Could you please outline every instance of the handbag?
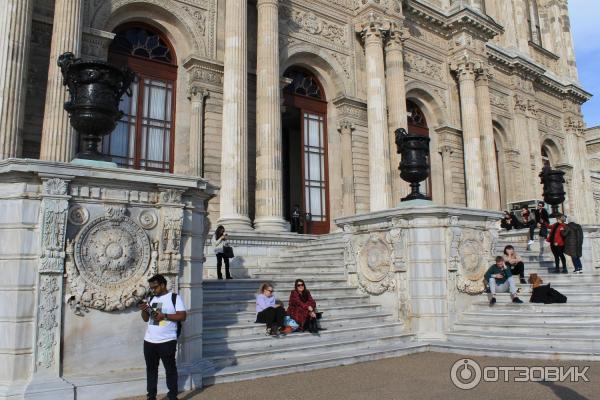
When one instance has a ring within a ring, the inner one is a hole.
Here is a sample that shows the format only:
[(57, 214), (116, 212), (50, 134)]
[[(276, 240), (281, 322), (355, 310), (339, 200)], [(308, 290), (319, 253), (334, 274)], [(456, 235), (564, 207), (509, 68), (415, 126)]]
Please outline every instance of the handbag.
[(299, 324), (293, 319), (289, 316), (285, 316), (284, 319), (284, 326), (292, 328), (293, 331), (297, 330), (299, 328)]
[(230, 245), (227, 245), (223, 246), (223, 257), (230, 259), (235, 257), (234, 254), (233, 249)]

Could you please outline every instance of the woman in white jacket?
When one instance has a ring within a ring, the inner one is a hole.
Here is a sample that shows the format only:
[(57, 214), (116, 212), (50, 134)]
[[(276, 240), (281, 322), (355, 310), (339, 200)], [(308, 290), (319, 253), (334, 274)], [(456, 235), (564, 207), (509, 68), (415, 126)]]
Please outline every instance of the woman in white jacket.
[(233, 279), (230, 274), (229, 267), (229, 259), (223, 255), (224, 246), (228, 245), (227, 241), (228, 237), (227, 233), (225, 233), (225, 228), (220, 224), (215, 231), (213, 242), (214, 244), (214, 249), (217, 259), (217, 271), (218, 279), (223, 279), (222, 274), (221, 267), (224, 259), (225, 265), (226, 279)]

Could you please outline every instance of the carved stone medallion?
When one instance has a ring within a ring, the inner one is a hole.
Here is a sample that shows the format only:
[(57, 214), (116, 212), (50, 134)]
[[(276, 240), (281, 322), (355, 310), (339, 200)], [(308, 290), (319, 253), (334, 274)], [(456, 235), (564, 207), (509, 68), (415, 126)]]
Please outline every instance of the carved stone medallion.
[(108, 209), (105, 215), (91, 221), (76, 237), (73, 252), (74, 263), (67, 262), (68, 278), (73, 299), (79, 306), (84, 308), (89, 307), (107, 311), (120, 310), (130, 306), (144, 294), (144, 279), (154, 271), (149, 271), (151, 252), (150, 241), (144, 230), (130, 218), (124, 214), (124, 210)]
[(84, 207), (77, 205), (73, 205), (69, 210), (68, 217), (68, 221), (72, 224), (78, 226), (85, 225), (89, 220), (89, 211)]
[(139, 217), (139, 221), (142, 227), (147, 230), (153, 229), (157, 224), (158, 222), (158, 218), (155, 212), (151, 210), (146, 210), (142, 212), (141, 212)]
[(395, 287), (395, 283), (392, 268), (392, 249), (390, 244), (380, 234), (371, 234), (367, 241), (361, 247), (358, 251), (358, 265), (357, 271), (359, 284), (362, 290), (370, 294), (379, 295)]

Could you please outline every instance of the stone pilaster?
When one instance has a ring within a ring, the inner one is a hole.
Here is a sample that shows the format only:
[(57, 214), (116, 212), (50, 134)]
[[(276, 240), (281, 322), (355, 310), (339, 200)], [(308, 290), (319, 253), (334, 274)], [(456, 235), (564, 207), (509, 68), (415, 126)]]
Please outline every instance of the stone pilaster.
[(256, 130), (257, 137), (256, 154), (256, 206), (255, 229), (262, 231), (286, 231), (286, 223), (283, 217), (282, 146), (281, 117), (281, 105), (279, 69), (279, 59), (278, 0), (257, 0), (258, 13), (257, 58), (257, 107)]
[(204, 173), (203, 168), (204, 131), (204, 103), (205, 99), (209, 94), (208, 90), (193, 86), (190, 89), (189, 97), (191, 105), (190, 122), (189, 147), (189, 174), (193, 176), (203, 176)]
[(473, 62), (460, 62), (451, 66), (457, 75), (459, 83), (460, 100), (463, 135), (464, 159), (464, 166), (466, 178), (466, 187), (467, 207), (472, 208), (484, 209), (485, 205), (484, 191), (481, 177), (482, 165), (480, 157), (481, 144), (479, 131), (480, 127), (478, 115), (478, 111), (475, 86), (475, 70)]
[(592, 223), (594, 206), (592, 191), (586, 185), (591, 179), (587, 177), (590, 171), (586, 169), (586, 151), (580, 143), (585, 140), (583, 136), (583, 122), (577, 117), (570, 116), (565, 119), (564, 125), (566, 138), (565, 143), (565, 158), (572, 168), (569, 190), (569, 197), (570, 211), (571, 215), (575, 217), (579, 223)]
[(514, 118), (513, 118), (515, 137), (515, 144), (520, 153), (518, 173), (521, 175), (521, 184), (518, 190), (519, 196), (519, 200), (531, 200), (537, 197), (534, 188), (536, 184), (534, 175), (531, 168), (531, 155), (527, 114), (527, 100), (521, 95), (514, 95)]
[(225, 20), (224, 81), (221, 168), (220, 211), (219, 223), (224, 225), (230, 230), (251, 230), (251, 222), (249, 218), (248, 179), (248, 161), (247, 157), (248, 149), (248, 71), (247, 58), (248, 54), (247, 39), (247, 0), (228, 0), (226, 3)]
[(541, 148), (542, 148), (540, 135), (537, 116), (537, 108), (535, 102), (532, 100), (528, 100), (527, 105), (527, 120), (528, 132), (530, 147), (530, 167), (532, 172), (533, 188), (533, 193), (536, 199), (542, 199), (543, 188), (541, 184), (538, 176), (543, 167), (541, 155)]
[(355, 215), (354, 183), (353, 159), (352, 154), (352, 134), (355, 128), (353, 124), (346, 120), (342, 120), (338, 128), (341, 138), (341, 156), (342, 163), (341, 167), (342, 175), (342, 190), (343, 216)]
[(512, 17), (511, 23), (515, 25), (516, 31), (516, 39), (517, 49), (523, 54), (529, 54), (529, 28), (527, 23), (527, 19), (529, 15), (529, 10), (525, 0), (515, 0), (517, 1), (512, 1), (514, 9), (514, 17)]
[(390, 208), (391, 202), (390, 150), (389, 135), (389, 127), (387, 117), (387, 106), (383, 48), (383, 37), (389, 28), (389, 24), (379, 19), (371, 12), (365, 21), (357, 26), (357, 30), (361, 35), (365, 45), (367, 88), (367, 107), (369, 142), (369, 153), (370, 211), (376, 211)]
[(495, 150), (489, 88), (489, 84), (490, 72), (488, 66), (483, 66), (478, 72), (475, 83), (477, 98), (477, 103), (480, 131), (481, 147), (482, 171), (485, 192), (486, 208), (491, 210), (500, 211), (500, 197), (498, 181), (498, 175)]
[(449, 205), (453, 203), (453, 198), (452, 194), (453, 190), (452, 174), (451, 161), (451, 157), (453, 150), (451, 146), (445, 145), (440, 147), (440, 152), (442, 160), (443, 175), (444, 183), (443, 181), (444, 191), (444, 204)]
[(32, 20), (33, 0), (7, 0), (2, 3), (4, 8), (0, 13), (0, 139), (0, 160), (20, 156), (22, 141), (21, 132), (23, 128), (26, 89), (25, 85), (27, 73), (30, 36)]
[(395, 130), (399, 128), (407, 128), (407, 120), (406, 97), (403, 54), (403, 43), (407, 38), (408, 32), (399, 25), (392, 24), (385, 48), (386, 58), (386, 87), (388, 111), (389, 139), (390, 157), (390, 165), (392, 189), (392, 204), (395, 205), (399, 204), (401, 198), (410, 193), (410, 185), (401, 179), (398, 171), (400, 160), (400, 156), (395, 150)]
[(60, 69), (57, 64), (58, 57), (65, 52), (71, 52), (79, 57), (82, 43), (82, 0), (56, 0), (55, 7), (47, 86), (41, 144), (40, 159), (53, 161), (70, 162), (74, 156), (76, 145), (76, 134), (70, 125), (68, 115), (64, 108), (64, 104), (68, 97), (67, 91), (63, 85), (63, 79)]

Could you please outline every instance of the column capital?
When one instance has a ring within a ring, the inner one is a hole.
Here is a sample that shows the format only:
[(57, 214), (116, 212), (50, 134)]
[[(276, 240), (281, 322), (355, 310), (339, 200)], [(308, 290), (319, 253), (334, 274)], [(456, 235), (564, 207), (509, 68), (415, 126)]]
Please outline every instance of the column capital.
[(475, 63), (476, 84), (481, 85), (487, 85), (494, 75), (492, 67), (486, 62)]
[(527, 102), (527, 113), (530, 118), (537, 118), (538, 106), (534, 100), (528, 99)]
[(568, 131), (570, 131), (574, 133), (578, 136), (583, 134), (584, 125), (583, 121), (579, 118), (575, 118), (571, 116), (569, 116), (564, 119), (564, 128)]
[(280, 1), (278, 0), (257, 0), (257, 8), (261, 7), (262, 6), (269, 6), (269, 5), (277, 7), (279, 5)]
[(407, 27), (405, 27), (403, 22), (391, 22), (390, 25), (389, 34), (386, 43), (386, 51), (392, 51), (396, 50), (403, 51), (403, 44), (409, 37), (409, 31)]
[(527, 111), (528, 106), (527, 101), (523, 96), (517, 94), (515, 95), (514, 96), (514, 108), (515, 112), (523, 114), (525, 114)]
[(374, 12), (370, 12), (365, 16), (363, 20), (355, 24), (355, 31), (360, 34), (365, 44), (369, 41), (375, 40), (373, 41), (381, 42), (390, 29), (390, 23), (382, 18)]
[(352, 133), (355, 129), (355, 125), (350, 121), (346, 119), (341, 119), (338, 125), (338, 130), (342, 135), (349, 134), (351, 135)]
[(473, 62), (466, 60), (457, 60), (459, 61), (454, 61), (450, 63), (450, 67), (451, 71), (455, 73), (459, 81), (470, 80), (475, 80), (475, 72), (476, 70), (475, 65)]
[(199, 100), (201, 101), (208, 97), (210, 93), (207, 89), (196, 85), (190, 85), (190, 86), (188, 90), (188, 99), (191, 100)]
[(453, 148), (449, 145), (443, 145), (439, 147), (439, 153), (443, 155), (444, 156), (451, 155), (453, 152)]

